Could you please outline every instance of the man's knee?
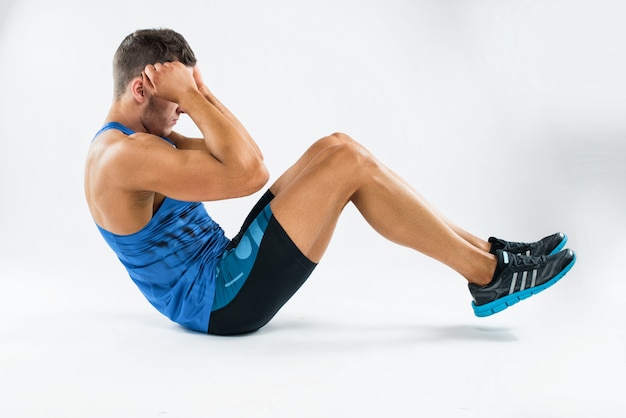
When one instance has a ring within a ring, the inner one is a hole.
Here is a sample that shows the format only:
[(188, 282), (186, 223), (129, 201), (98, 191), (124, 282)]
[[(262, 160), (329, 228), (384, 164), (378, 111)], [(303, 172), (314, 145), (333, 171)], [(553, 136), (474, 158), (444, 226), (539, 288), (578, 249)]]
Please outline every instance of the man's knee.
[(348, 135), (344, 133), (340, 132), (337, 132), (330, 134), (329, 137), (334, 138), (332, 139), (338, 143), (349, 143), (356, 142), (355, 140)]
[(336, 175), (337, 182), (341, 178), (347, 177), (349, 178), (356, 177), (360, 174), (365, 172), (369, 169), (377, 166), (377, 161), (367, 149), (348, 135), (346, 134), (337, 132), (320, 139), (315, 145), (321, 147), (325, 152), (323, 163), (326, 168)]
[(376, 161), (370, 153), (361, 145), (349, 137), (345, 136), (340, 138), (338, 143), (334, 145), (328, 155), (327, 163), (336, 170), (345, 172), (350, 176), (354, 176), (359, 174), (370, 168), (376, 166)]
[(316, 145), (323, 148), (332, 147), (339, 145), (353, 143), (357, 142), (348, 135), (343, 133), (336, 132), (326, 136), (317, 141)]

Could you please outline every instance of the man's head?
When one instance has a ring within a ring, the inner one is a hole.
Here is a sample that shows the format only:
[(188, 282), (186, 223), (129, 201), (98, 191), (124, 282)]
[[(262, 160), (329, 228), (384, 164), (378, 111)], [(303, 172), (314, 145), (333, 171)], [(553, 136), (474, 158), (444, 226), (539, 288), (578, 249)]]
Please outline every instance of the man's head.
[(194, 53), (183, 36), (170, 29), (148, 29), (137, 31), (127, 36), (122, 42), (115, 53), (113, 63), (114, 89), (116, 100), (123, 94), (129, 82), (135, 77), (139, 77), (146, 66), (150, 64), (178, 61), (189, 67), (195, 66), (197, 61)]

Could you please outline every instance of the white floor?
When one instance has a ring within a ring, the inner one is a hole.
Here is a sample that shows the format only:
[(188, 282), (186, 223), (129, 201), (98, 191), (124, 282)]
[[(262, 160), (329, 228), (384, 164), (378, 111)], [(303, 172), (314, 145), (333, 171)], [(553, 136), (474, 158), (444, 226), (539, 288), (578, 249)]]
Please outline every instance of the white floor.
[(626, 290), (620, 280), (607, 289), (594, 292), (589, 285), (591, 265), (579, 256), (579, 264), (556, 286), (491, 318), (477, 319), (471, 313), (469, 294), (454, 273), (425, 258), (398, 251), (396, 267), (379, 262), (350, 266), (331, 257), (266, 328), (250, 336), (223, 338), (188, 332), (164, 319), (149, 306), (113, 261), (69, 268), (58, 263), (3, 261), (1, 267), (8, 275), (3, 287), (0, 357), (0, 417), (343, 417), (347, 416), (434, 417), (616, 417), (625, 416), (626, 329), (624, 310), (619, 294)]

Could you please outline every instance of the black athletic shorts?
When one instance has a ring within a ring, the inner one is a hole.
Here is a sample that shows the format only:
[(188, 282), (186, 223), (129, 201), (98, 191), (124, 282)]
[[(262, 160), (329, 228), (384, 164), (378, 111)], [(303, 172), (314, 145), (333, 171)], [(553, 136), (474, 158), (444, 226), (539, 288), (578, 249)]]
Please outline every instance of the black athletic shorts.
[(218, 266), (215, 304), (209, 320), (208, 334), (221, 335), (238, 335), (255, 331), (267, 324), (281, 308), (301, 286), (314, 270), (316, 264), (309, 260), (296, 246), (273, 215), (269, 206), (274, 195), (268, 190), (254, 207), (246, 219), (239, 233), (231, 242), (225, 251), (222, 260)]

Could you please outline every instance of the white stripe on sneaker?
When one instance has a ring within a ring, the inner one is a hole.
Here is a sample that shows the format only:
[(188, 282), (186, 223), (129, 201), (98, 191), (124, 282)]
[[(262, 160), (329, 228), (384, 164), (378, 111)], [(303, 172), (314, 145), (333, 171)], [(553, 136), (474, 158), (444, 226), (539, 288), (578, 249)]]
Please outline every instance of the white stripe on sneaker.
[(513, 275), (511, 284), (509, 292), (509, 295), (513, 293), (514, 293), (516, 283), (518, 275), (518, 274), (516, 271)]
[(509, 260), (508, 253), (503, 251), (503, 253), (504, 263), (507, 264), (509, 263)]
[(521, 291), (525, 289), (526, 282), (527, 276), (528, 271), (524, 271), (522, 277), (522, 282), (519, 290)]
[(537, 269), (534, 269), (532, 273), (531, 286), (531, 287), (535, 287), (537, 275)]

